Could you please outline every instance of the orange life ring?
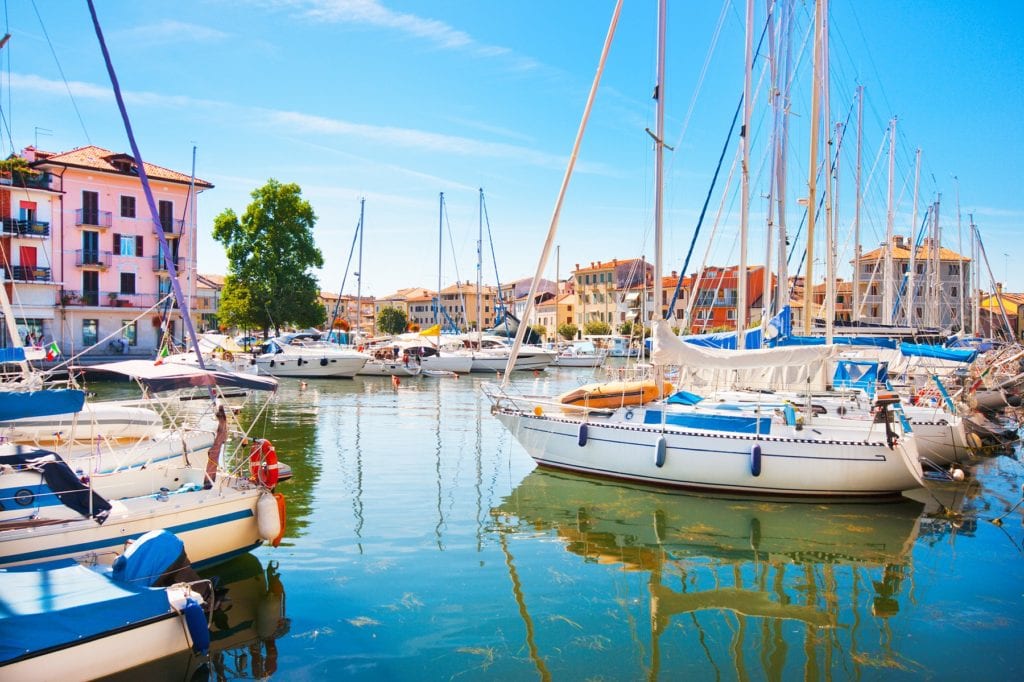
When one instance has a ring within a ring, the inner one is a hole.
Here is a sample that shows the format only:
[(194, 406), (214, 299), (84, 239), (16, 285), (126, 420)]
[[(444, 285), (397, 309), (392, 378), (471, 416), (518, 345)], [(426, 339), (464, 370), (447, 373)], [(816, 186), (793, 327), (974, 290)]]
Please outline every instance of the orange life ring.
[(276, 451), (272, 443), (266, 439), (257, 439), (253, 442), (250, 452), (250, 479), (269, 488), (273, 488), (279, 480), (279, 469)]

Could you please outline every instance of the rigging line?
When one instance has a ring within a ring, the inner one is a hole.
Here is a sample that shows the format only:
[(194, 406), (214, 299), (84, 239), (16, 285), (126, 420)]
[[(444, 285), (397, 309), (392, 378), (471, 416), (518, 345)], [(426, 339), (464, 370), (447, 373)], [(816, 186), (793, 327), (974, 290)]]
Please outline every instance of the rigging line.
[(38, 19), (41, 28), (64, 84), (87, 142), (92, 145), (90, 137), (86, 128), (85, 123), (70, 87), (60, 62), (37, 6), (35, 0), (31, 0), (33, 8)]
[[(481, 193), (481, 203), (484, 220), (487, 230), (488, 239), (492, 256), (492, 260), (496, 280), (497, 294), (497, 304), (501, 307), (503, 314), (503, 323), (506, 333), (509, 334), (508, 316), (509, 312), (503, 297), (500, 278), (498, 272), (496, 255), (494, 247), (494, 242), (489, 219), (485, 197)], [(482, 295), (479, 289), (477, 295), (478, 297)], [(482, 283), (480, 289), (482, 290), (483, 286)], [(525, 320), (520, 322), (525, 324)]]
[(699, 78), (683, 122), (682, 128), (676, 143), (676, 149), (680, 148), (685, 136), (708, 70), (716, 48), (726, 17), (728, 8), (731, 4), (731, 0), (724, 0), (716, 28), (711, 40)]
[(362, 226), (361, 219), (357, 224), (352, 243), (350, 247), (350, 251), (339, 290), (338, 299), (335, 304), (334, 310), (332, 314), (331, 324), (329, 328), (329, 334), (333, 330), (335, 322), (338, 320), (338, 315), (344, 289), (347, 279), (356, 245)]

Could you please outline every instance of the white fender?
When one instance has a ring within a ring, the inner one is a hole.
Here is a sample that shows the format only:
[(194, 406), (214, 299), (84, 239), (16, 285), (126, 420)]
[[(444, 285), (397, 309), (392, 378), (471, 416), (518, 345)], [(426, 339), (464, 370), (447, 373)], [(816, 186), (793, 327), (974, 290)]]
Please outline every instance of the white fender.
[(276, 538), (281, 534), (281, 524), (277, 502), (272, 493), (264, 492), (257, 501), (256, 512), (258, 531), (261, 538), (268, 543), (272, 542)]

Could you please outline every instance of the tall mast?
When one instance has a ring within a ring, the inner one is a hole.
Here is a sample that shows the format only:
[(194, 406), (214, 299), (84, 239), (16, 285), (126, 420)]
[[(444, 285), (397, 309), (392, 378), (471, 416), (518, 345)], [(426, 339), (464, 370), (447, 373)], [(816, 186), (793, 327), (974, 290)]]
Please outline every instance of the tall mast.
[(826, 343), (831, 345), (833, 336), (835, 297), (834, 264), (834, 219), (832, 203), (833, 165), (833, 155), (838, 148), (831, 133), (830, 110), (829, 45), (828, 14), (828, 0), (822, 0), (821, 20), (822, 34), (821, 40), (822, 62), (821, 75), (822, 81), (821, 86), (824, 126), (826, 134), (826, 148), (825, 169), (826, 173), (825, 208), (825, 263), (826, 267), (825, 288), (825, 325)]
[(941, 296), (941, 261), (939, 255), (941, 240), (940, 207), (941, 199), (941, 192), (936, 196), (932, 239), (932, 243), (929, 252), (930, 297), (929, 304), (929, 310), (932, 317), (931, 326), (936, 327), (941, 325), (942, 316), (939, 311), (939, 307), (942, 303)]
[(978, 335), (980, 328), (980, 311), (979, 307), (980, 279), (979, 251), (977, 233), (977, 229), (973, 221), (973, 214), (969, 214), (969, 220), (971, 248), (971, 262), (972, 266), (971, 271), (971, 307), (972, 321), (971, 332)]
[(436, 325), (440, 325), (441, 315), (442, 266), (443, 223), (444, 197), (444, 192), (439, 192), (439, 233), (437, 289), (434, 320)]
[(364, 214), (365, 198), (361, 198), (360, 203), (359, 236), (358, 269), (356, 274), (357, 280), (356, 323), (357, 335), (362, 327), (362, 321), (361, 308), (362, 304), (361, 295), (362, 271), (363, 267), (362, 263), (363, 243)]
[[(665, 96), (665, 60), (666, 44), (667, 0), (658, 0), (657, 52), (655, 96), (656, 101), (655, 162), (654, 251), (654, 298), (659, 320), (662, 318), (660, 305), (662, 298), (662, 287), (663, 257), (662, 252), (663, 230), (663, 190), (664, 118)], [(660, 371), (656, 377), (659, 392), (661, 391), (661, 376)], [(642, 275), (646, 285), (646, 271)]]
[(781, 134), (777, 151), (778, 163), (776, 167), (776, 199), (778, 207), (778, 249), (779, 253), (777, 273), (777, 299), (779, 308), (789, 303), (789, 290), (787, 260), (786, 197), (787, 182), (786, 171), (786, 158), (788, 146), (788, 116), (790, 95), (791, 57), (791, 7), (788, 1), (782, 3), (780, 18), (781, 53), (784, 53), (784, 69), (782, 75)]
[(745, 335), (747, 316), (747, 248), (749, 225), (749, 202), (750, 198), (749, 175), (749, 140), (751, 113), (752, 88), (753, 32), (754, 0), (747, 0), (746, 4), (745, 37), (743, 121), (740, 140), (742, 156), (741, 165), (741, 214), (739, 244), (740, 261), (737, 270), (736, 328), (737, 334), (737, 349), (745, 348)]
[(858, 109), (855, 196), (854, 238), (854, 264), (851, 320), (857, 322), (860, 318), (860, 301), (861, 293), (860, 289), (861, 257), (862, 252), (860, 236), (860, 224), (862, 197), (862, 153), (864, 85), (857, 88)]
[(882, 323), (893, 324), (893, 307), (894, 303), (893, 286), (894, 282), (893, 261), (894, 215), (894, 185), (896, 128), (897, 120), (894, 116), (890, 124), (888, 180), (886, 237), (884, 253), (883, 280), (883, 308)]
[(959, 187), (958, 177), (954, 176), (956, 184), (957, 221), (958, 243), (958, 253), (959, 259), (957, 267), (958, 272), (959, 316), (959, 332), (963, 332), (965, 325), (965, 284), (964, 265), (962, 256), (963, 250), (962, 218), (960, 202)]
[(907, 282), (907, 325), (913, 327), (914, 323), (915, 297), (916, 256), (917, 252), (916, 236), (918, 228), (918, 210), (921, 157), (921, 149), (916, 149), (914, 199), (909, 248), (910, 252)]
[(813, 46), (812, 95), (811, 99), (809, 165), (807, 209), (807, 223), (806, 270), (804, 286), (804, 333), (809, 335), (812, 329), (813, 305), (813, 275), (816, 198), (816, 177), (818, 169), (819, 100), (820, 90), (822, 22), (821, 18), (822, 8), (822, 0), (815, 2), (815, 28)]
[[(483, 326), (482, 317), (482, 239), (483, 217), (483, 190), (479, 187), (478, 194), (478, 230), (477, 253), (476, 305), (476, 312), (478, 339), (478, 345), (482, 348), (482, 330)], [(504, 315), (508, 316), (508, 311), (506, 308)], [(522, 324), (526, 325), (526, 320), (522, 320)]]
[(762, 283), (762, 310), (760, 324), (762, 345), (767, 341), (766, 332), (767, 323), (773, 309), (771, 283), (772, 241), (774, 222), (775, 199), (774, 194), (777, 184), (776, 168), (779, 161), (778, 157), (779, 117), (780, 97), (778, 83), (779, 77), (778, 58), (773, 7), (773, 0), (767, 0), (767, 31), (769, 54), (771, 101), (773, 116), (771, 140), (771, 176), (769, 180), (770, 189), (768, 199), (765, 245), (764, 275)]

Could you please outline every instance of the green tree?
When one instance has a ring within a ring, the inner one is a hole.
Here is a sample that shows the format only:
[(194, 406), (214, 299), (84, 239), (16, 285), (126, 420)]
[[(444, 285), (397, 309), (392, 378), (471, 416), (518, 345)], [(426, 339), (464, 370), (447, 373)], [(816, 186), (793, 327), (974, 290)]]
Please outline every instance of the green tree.
[(547, 336), (547, 330), (545, 326), (537, 324), (539, 325), (532, 325), (530, 328), (534, 333), (542, 339)]
[(612, 333), (611, 326), (606, 322), (598, 320), (593, 320), (584, 324), (584, 335), (608, 335)]
[(558, 326), (557, 332), (563, 339), (570, 340), (575, 339), (580, 329), (573, 323), (564, 323)]
[(400, 334), (406, 331), (408, 324), (408, 319), (406, 313), (400, 309), (388, 306), (381, 309), (377, 318), (377, 329), (384, 334)]
[(618, 333), (623, 336), (629, 337), (632, 336), (634, 324), (630, 321), (626, 321), (619, 325), (618, 329)]
[(265, 337), (271, 328), (278, 332), (285, 326), (309, 327), (323, 324), (327, 314), (319, 299), (318, 282), (308, 269), (323, 266), (323, 257), (313, 238), (316, 217), (310, 204), (301, 197), (301, 187), (293, 183), (283, 184), (272, 178), (251, 193), (252, 201), (240, 219), (231, 208), (215, 217), (213, 237), (225, 246), (228, 265), (219, 311), (222, 322), (233, 327), (262, 329)]

